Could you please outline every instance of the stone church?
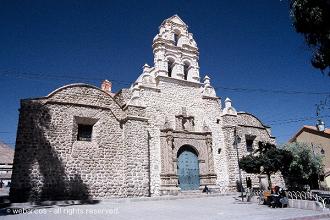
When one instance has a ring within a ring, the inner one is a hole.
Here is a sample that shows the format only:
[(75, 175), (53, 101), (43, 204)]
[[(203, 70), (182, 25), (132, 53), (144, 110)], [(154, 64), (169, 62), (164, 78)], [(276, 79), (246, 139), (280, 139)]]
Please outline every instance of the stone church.
[[(176, 14), (161, 23), (158, 34), (154, 37), (152, 46), (154, 57), (153, 67), (145, 64), (140, 75), (130, 88), (124, 88), (114, 94), (111, 90), (111, 82), (105, 80), (100, 88), (86, 84), (72, 84), (61, 87), (44, 97), (21, 100), (11, 188), (10, 194), (12, 201), (76, 198), (95, 199), (144, 196), (176, 195), (185, 190), (200, 190), (206, 185), (215, 191), (235, 191), (239, 179), (237, 158), (250, 153), (257, 147), (259, 141), (275, 143), (275, 139), (271, 134), (270, 128), (266, 126), (256, 117), (249, 113), (236, 111), (229, 98), (225, 99), (223, 105), (208, 76), (201, 77), (198, 64), (199, 49), (187, 26)], [(246, 176), (250, 176), (255, 187), (259, 184), (258, 176), (243, 173), (244, 185)], [(233, 144), (236, 136), (239, 136), (238, 152)]]

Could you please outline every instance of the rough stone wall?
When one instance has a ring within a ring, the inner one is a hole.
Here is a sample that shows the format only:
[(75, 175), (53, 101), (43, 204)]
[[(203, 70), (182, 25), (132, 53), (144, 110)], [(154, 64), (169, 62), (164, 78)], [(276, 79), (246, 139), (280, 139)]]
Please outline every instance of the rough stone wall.
[(149, 183), (150, 185), (150, 174), (149, 143), (147, 127), (147, 120), (140, 118), (132, 118), (127, 120), (124, 126), (125, 141), (127, 146), (125, 153), (127, 161), (125, 172), (126, 177), (127, 195), (128, 197), (141, 196), (150, 196)]
[(237, 117), (229, 115), (225, 115), (227, 116), (222, 116), (222, 122), (225, 146), (222, 153), (223, 153), (226, 158), (228, 162), (228, 166), (227, 170), (228, 175), (227, 190), (232, 190), (236, 189), (236, 182), (238, 179), (238, 170), (237, 155), (236, 150), (233, 145), (234, 141), (234, 128), (236, 124), (237, 126)]
[(124, 106), (128, 101), (131, 98), (132, 94), (131, 90), (125, 88), (119, 91), (119, 92), (115, 94), (114, 99), (120, 106)]
[[(13, 201), (55, 199), (89, 199), (134, 196), (148, 195), (148, 171), (147, 133), (145, 127), (146, 122), (134, 121), (128, 121), (126, 115), (112, 99), (109, 95), (90, 86), (82, 85), (75, 85), (59, 89), (45, 98), (34, 100), (22, 100), (21, 105), (16, 146), (10, 195)], [(77, 123), (93, 123), (92, 141), (77, 141)], [(135, 113), (143, 114), (140, 109), (130, 112), (131, 116)]]
[[(240, 157), (248, 154), (245, 144), (246, 135), (255, 136), (254, 147), (261, 141), (276, 143), (265, 126), (252, 115), (239, 113), (238, 115), (222, 115), (220, 99), (213, 97), (204, 96), (202, 92), (203, 84), (165, 77), (157, 77), (157, 88), (141, 87), (139, 91), (139, 102), (142, 106), (127, 105), (124, 97), (118, 96), (117, 100), (122, 101), (123, 110), (111, 96), (96, 88), (85, 85), (73, 85), (58, 89), (45, 98), (30, 100), (22, 100), (21, 105), (12, 180), (11, 197), (17, 200), (33, 200), (73, 198), (82, 199), (160, 195), (161, 185), (161, 147), (165, 140), (161, 141), (161, 131), (166, 123), (172, 130), (180, 130), (177, 124), (176, 116), (181, 115), (184, 107), (187, 114), (193, 118), (192, 131), (200, 134), (206, 130), (212, 135), (212, 159), (209, 163), (214, 163), (214, 171), (217, 176), (216, 183), (223, 190), (234, 190), (238, 177), (238, 168), (236, 151), (233, 146), (235, 125), (241, 141), (238, 145)], [(93, 134), (92, 141), (77, 141), (78, 123), (87, 123), (93, 125)], [(173, 141), (179, 145), (194, 144), (191, 139), (186, 141), (184, 137)], [(251, 177), (254, 184), (259, 181), (257, 175), (251, 175), (243, 173), (243, 181), (247, 175)], [(274, 182), (280, 183), (282, 179), (279, 174), (272, 177)], [(208, 162), (201, 165), (202, 174), (207, 172)], [(195, 147), (200, 147), (196, 141)], [(181, 146), (176, 146), (176, 152)]]
[[(232, 190), (236, 190), (236, 183), (239, 179), (238, 170), (237, 154), (236, 150), (234, 146), (234, 130), (236, 126), (236, 134), (240, 137), (240, 141), (237, 146), (238, 148), (239, 159), (251, 153), (247, 151), (246, 142), (246, 137), (254, 137), (253, 146), (253, 150), (257, 149), (259, 141), (264, 142), (275, 144), (275, 139), (270, 134), (267, 127), (266, 127), (256, 118), (252, 115), (247, 113), (239, 113), (236, 115), (222, 115), (226, 147), (228, 151), (229, 166), (229, 171), (232, 175), (229, 176), (229, 186)], [(259, 175), (248, 174), (242, 171), (242, 180), (244, 185), (247, 186), (245, 181), (246, 177), (250, 177), (252, 181), (253, 187), (259, 187)], [(271, 176), (272, 184), (274, 185), (285, 186), (284, 181), (280, 173)]]
[(225, 186), (227, 182), (226, 160), (223, 154), (217, 154), (217, 148), (223, 148), (222, 128), (218, 119), (221, 119), (221, 106), (219, 99), (211, 98), (203, 98), (201, 90), (202, 84), (196, 83), (165, 77), (158, 77), (158, 84), (157, 89), (144, 87), (140, 92), (141, 99), (146, 107), (146, 116), (149, 120), (150, 147), (151, 173), (151, 195), (159, 195), (160, 191), (161, 157), (160, 129), (162, 129), (165, 123), (166, 117), (172, 129), (175, 129), (175, 116), (182, 113), (182, 107), (186, 107), (187, 113), (189, 115), (194, 116), (194, 131), (198, 131), (202, 132), (204, 124), (207, 125), (212, 133), (212, 138), (214, 162), (218, 178), (217, 180), (218, 184)]

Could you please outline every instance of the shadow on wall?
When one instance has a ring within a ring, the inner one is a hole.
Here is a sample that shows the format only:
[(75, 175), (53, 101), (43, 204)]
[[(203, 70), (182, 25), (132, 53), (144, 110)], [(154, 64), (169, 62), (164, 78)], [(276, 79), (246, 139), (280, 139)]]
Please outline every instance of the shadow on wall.
[[(52, 127), (50, 111), (48, 107), (38, 101), (31, 101), (25, 102), (23, 101), (21, 105), (18, 128), (12, 178), (12, 185), (9, 196), (11, 202), (39, 201), (52, 200), (66, 200), (68, 199), (86, 201), (90, 201), (90, 197), (87, 186), (83, 182), (79, 173), (75, 170), (69, 170), (69, 174), (66, 173), (62, 160), (59, 156), (59, 150), (60, 146), (59, 137), (56, 137), (56, 128)], [(56, 140), (51, 144), (47, 136), (50, 132)], [(54, 147), (58, 149), (56, 151)]]

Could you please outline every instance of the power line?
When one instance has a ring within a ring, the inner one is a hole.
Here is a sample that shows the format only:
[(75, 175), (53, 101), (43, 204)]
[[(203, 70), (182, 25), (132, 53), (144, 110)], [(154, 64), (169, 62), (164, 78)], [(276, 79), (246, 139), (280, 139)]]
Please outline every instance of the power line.
[(279, 125), (293, 123), (305, 121), (311, 120), (315, 120), (319, 118), (329, 118), (330, 116), (330, 115), (324, 115), (326, 116), (314, 117), (302, 118), (294, 119), (282, 120), (274, 121), (274, 123), (267, 124), (270, 125)]
[[(307, 116), (305, 117), (300, 117), (292, 118), (284, 119), (274, 120), (268, 121), (269, 123), (276, 122), (284, 122), (294, 120), (305, 120), (317, 118), (314, 116)], [(326, 117), (328, 116), (326, 115), (325, 115)]]
[(300, 94), (309, 95), (330, 95), (330, 92), (311, 92), (301, 91), (283, 90), (273, 90), (258, 88), (241, 88), (235, 87), (237, 88), (231, 87), (227, 87), (217, 86), (219, 87), (215, 87), (215, 89), (221, 89), (233, 91), (240, 92), (251, 92), (270, 93), (281, 94), (292, 95), (296, 95)]
[[(76, 75), (60, 75), (40, 73), (23, 72), (8, 70), (4, 70), (6, 71), (0, 71), (0, 76), (8, 77), (12, 77), (28, 79), (42, 79), (47, 80), (51, 79), (66, 80), (76, 80), (97, 81), (103, 81), (104, 79), (105, 78), (84, 77)], [(270, 93), (281, 94), (292, 95), (296, 95), (300, 94), (305, 95), (330, 95), (330, 91), (327, 92), (325, 91), (318, 92), (316, 91), (311, 92), (307, 91), (280, 90), (275, 90), (259, 88), (252, 88), (232, 87), (216, 86), (213, 88), (217, 89), (221, 89), (228, 90), (236, 92), (249, 92)], [(130, 85), (133, 83), (132, 82), (121, 80), (115, 80), (110, 78), (109, 81), (114, 82), (118, 84), (125, 85)]]
[[(6, 77), (11, 77), (29, 79), (43, 79), (47, 80), (51, 79), (66, 80), (74, 80), (99, 81), (103, 81), (104, 79), (105, 78), (100, 78), (84, 77), (76, 75), (65, 75), (37, 73), (25, 72), (11, 71), (8, 70), (4, 71), (0, 71), (0, 75)], [(131, 83), (124, 81), (119, 80), (109, 79), (110, 81), (115, 82), (118, 84), (126, 85), (130, 85)]]

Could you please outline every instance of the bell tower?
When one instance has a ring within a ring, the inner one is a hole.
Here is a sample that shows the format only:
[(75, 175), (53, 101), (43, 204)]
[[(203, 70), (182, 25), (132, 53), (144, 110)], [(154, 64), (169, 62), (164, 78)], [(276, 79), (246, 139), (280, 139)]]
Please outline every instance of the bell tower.
[(171, 77), (173, 78), (195, 82), (200, 82), (198, 59), (199, 59), (199, 53), (197, 45), (193, 38), (193, 34), (188, 32), (188, 26), (182, 21), (178, 15), (175, 15), (165, 20), (164, 20), (159, 28), (159, 33), (154, 37), (152, 46), (153, 48), (154, 59), (155, 73), (156, 77), (159, 76)]

